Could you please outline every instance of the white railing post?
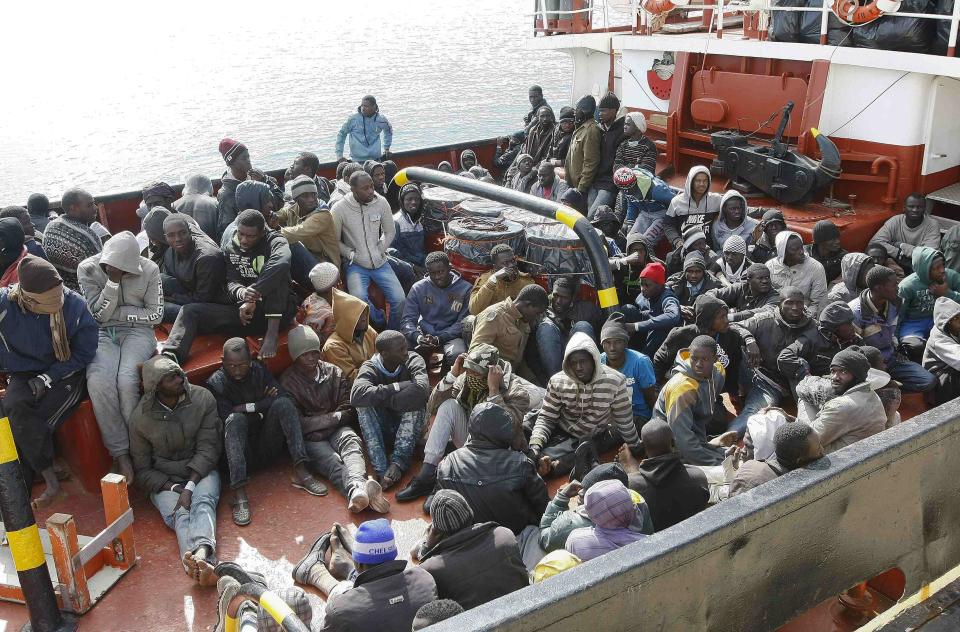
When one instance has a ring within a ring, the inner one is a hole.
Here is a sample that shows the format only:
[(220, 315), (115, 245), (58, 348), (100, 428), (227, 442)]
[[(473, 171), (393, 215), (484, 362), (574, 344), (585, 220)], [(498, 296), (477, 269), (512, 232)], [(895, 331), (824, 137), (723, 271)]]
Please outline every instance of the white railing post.
[(828, 25), (829, 15), (832, 10), (831, 8), (832, 4), (831, 0), (823, 0), (822, 15), (820, 29), (820, 39), (819, 43), (824, 46), (828, 41)]
[(956, 44), (958, 36), (958, 23), (960, 23), (960, 2), (954, 0), (951, 24), (948, 40), (947, 56), (954, 57), (956, 52)]
[(717, 27), (716, 31), (718, 39), (722, 38), (723, 34), (723, 30), (724, 0), (717, 0), (717, 8), (716, 12), (717, 22)]

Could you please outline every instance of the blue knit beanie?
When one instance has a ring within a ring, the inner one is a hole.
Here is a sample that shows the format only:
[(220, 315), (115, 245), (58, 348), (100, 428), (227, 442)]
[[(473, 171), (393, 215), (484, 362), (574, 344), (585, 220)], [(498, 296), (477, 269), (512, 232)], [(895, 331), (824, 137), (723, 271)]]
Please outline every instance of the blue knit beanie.
[(394, 533), (388, 520), (382, 518), (361, 523), (356, 532), (352, 556), (355, 562), (371, 565), (381, 564), (396, 559), (398, 553), (395, 542)]

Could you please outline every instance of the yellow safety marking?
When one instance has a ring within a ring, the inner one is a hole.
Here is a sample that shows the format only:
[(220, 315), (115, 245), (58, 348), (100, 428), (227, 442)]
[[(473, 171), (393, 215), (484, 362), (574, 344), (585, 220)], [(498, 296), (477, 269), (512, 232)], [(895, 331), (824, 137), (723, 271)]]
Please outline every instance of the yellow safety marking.
[(18, 456), (10, 425), (9, 420), (6, 416), (0, 419), (0, 464), (18, 460)]
[(401, 187), (407, 184), (409, 180), (404, 169), (396, 173), (393, 179), (393, 181), (397, 186)]
[(811, 133), (813, 136), (815, 138), (821, 134), (817, 128), (811, 128)]
[(555, 216), (556, 220), (572, 228), (577, 220), (583, 217), (581, 214), (573, 209), (562, 206), (555, 211)]
[(260, 606), (268, 612), (277, 624), (281, 624), (286, 617), (294, 613), (287, 603), (274, 593), (266, 590), (261, 596), (259, 602)]
[(924, 584), (920, 590), (920, 600), (923, 601), (929, 598), (931, 591), (930, 584)]
[(238, 619), (227, 614), (226, 617), (225, 628), (225, 632), (238, 632)]
[(20, 530), (7, 532), (7, 537), (14, 562), (17, 571), (29, 571), (46, 563), (37, 525), (33, 524)]
[(596, 291), (598, 298), (600, 307), (603, 308), (618, 305), (619, 301), (616, 288), (614, 287)]

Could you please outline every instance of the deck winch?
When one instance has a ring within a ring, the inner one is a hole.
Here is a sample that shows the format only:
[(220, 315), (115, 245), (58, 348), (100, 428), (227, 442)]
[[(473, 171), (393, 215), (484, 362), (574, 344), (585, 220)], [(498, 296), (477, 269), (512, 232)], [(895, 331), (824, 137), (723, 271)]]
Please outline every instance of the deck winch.
[(728, 129), (711, 134), (711, 142), (717, 153), (717, 157), (711, 167), (712, 172), (731, 178), (731, 186), (744, 194), (761, 192), (782, 203), (804, 203), (811, 200), (815, 192), (830, 184), (841, 174), (841, 162), (839, 152), (833, 141), (815, 129), (810, 129), (821, 151), (822, 159), (817, 161), (791, 150), (782, 140), (794, 104), (791, 100), (785, 105), (779, 126), (769, 146), (749, 143), (751, 135)]

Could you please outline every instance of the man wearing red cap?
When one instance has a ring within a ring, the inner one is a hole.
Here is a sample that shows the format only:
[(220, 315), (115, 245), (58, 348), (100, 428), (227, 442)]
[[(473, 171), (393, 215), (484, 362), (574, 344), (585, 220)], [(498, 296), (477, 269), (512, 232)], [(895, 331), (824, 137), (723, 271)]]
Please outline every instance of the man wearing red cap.
[[(660, 262), (653, 262), (644, 267), (640, 274), (641, 294), (636, 300), (636, 306), (625, 305), (622, 309), (625, 326), (628, 332), (636, 332), (642, 335), (642, 342), (638, 350), (652, 358), (666, 338), (670, 330), (683, 324), (679, 301), (673, 291), (665, 286), (666, 280), (666, 270)], [(638, 348), (632, 344), (630, 348)]]
[(239, 211), (235, 199), (235, 191), (240, 182), (245, 181), (252, 166), (248, 149), (244, 144), (229, 138), (224, 138), (219, 145), (219, 150), (228, 168), (224, 173), (221, 180), (221, 187), (218, 192), (217, 198), (219, 207), (218, 236), (222, 233), (225, 227), (234, 221)]

